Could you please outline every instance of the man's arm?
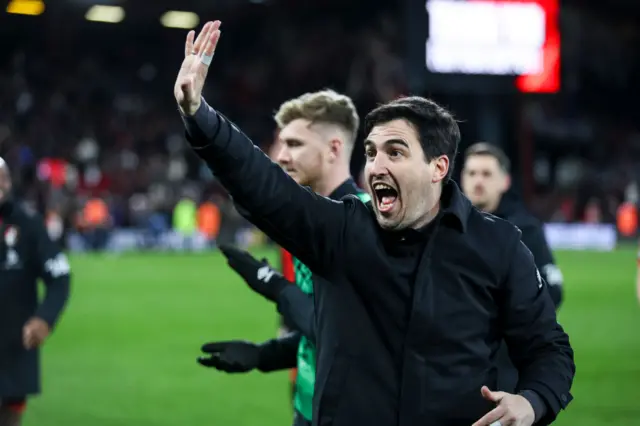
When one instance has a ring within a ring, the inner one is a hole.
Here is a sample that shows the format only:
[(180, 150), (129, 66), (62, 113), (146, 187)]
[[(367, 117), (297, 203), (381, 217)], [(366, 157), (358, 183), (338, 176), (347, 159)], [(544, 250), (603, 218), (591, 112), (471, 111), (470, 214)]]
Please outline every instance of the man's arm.
[(503, 333), (509, 349), (510, 356), (519, 373), (518, 392), (530, 401), (536, 415), (536, 425), (549, 425), (572, 399), (570, 391), (575, 373), (573, 353), (568, 336), (557, 322), (554, 306), (535, 265), (532, 254), (519, 239), (511, 250), (512, 255), (505, 287), (505, 296), (502, 302), (502, 313)]
[(563, 290), (563, 277), (562, 273), (555, 263), (551, 250), (548, 244), (542, 227), (538, 222), (529, 226), (521, 228), (522, 232), (522, 241), (531, 252), (534, 258), (537, 267), (546, 283), (550, 294), (557, 310), (562, 302)]
[(283, 317), (286, 323), (290, 324), (315, 345), (316, 338), (315, 319), (315, 313), (313, 295), (304, 293), (297, 285), (286, 285), (278, 295), (277, 304), (278, 310)]
[(297, 353), (301, 335), (299, 332), (293, 332), (284, 336), (266, 341), (260, 345), (260, 351), (258, 369), (263, 372), (267, 372), (295, 368), (297, 363)]
[(46, 294), (44, 299), (37, 310), (34, 316), (44, 320), (48, 325), (50, 329), (53, 329), (61, 314), (69, 297), (70, 289), (70, 266), (64, 253), (61, 252), (56, 244), (52, 242), (41, 220), (36, 218), (34, 221), (35, 229), (36, 249), (35, 253), (37, 266), (40, 271), (40, 275), (46, 286)]
[(222, 115), (210, 107), (203, 99), (195, 114), (191, 117), (183, 116), (188, 140), (196, 153), (201, 157), (240, 207), (250, 215), (250, 220), (270, 237), (313, 269), (335, 269), (335, 264), (343, 257), (335, 252), (345, 244), (346, 217), (355, 209), (356, 199), (343, 202), (332, 201), (300, 186), (258, 148), (234, 125)]

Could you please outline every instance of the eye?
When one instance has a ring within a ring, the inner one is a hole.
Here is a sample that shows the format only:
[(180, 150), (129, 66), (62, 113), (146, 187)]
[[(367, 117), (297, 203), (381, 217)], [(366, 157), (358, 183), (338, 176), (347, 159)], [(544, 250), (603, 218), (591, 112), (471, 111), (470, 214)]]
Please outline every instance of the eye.
[(403, 155), (402, 151), (393, 149), (395, 150), (393, 150), (390, 151), (389, 156), (392, 158), (398, 158), (402, 156)]
[(368, 148), (369, 149), (365, 149), (365, 156), (367, 159), (371, 159), (375, 157), (376, 153), (374, 149)]

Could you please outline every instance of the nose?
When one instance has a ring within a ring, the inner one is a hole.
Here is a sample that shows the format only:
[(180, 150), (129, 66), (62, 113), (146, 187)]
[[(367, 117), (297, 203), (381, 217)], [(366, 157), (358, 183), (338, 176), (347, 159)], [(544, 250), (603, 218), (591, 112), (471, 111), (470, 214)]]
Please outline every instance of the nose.
[(286, 145), (283, 144), (279, 150), (277, 152), (275, 160), (277, 163), (282, 165), (287, 164), (291, 162), (291, 157), (289, 151), (286, 146)]
[(384, 155), (376, 155), (374, 159), (369, 163), (369, 171), (372, 176), (383, 176), (389, 174), (388, 165), (388, 161)]

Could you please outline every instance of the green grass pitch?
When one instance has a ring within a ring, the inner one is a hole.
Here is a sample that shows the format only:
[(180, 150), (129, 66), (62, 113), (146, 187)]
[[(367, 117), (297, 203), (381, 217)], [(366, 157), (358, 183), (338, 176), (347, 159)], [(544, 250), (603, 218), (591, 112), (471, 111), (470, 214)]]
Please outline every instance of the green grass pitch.
[[(268, 374), (224, 375), (198, 366), (195, 361), (201, 343), (216, 339), (239, 338), (261, 341), (274, 336), (277, 323), (275, 309), (249, 290), (217, 254), (133, 254), (114, 257), (108, 255), (73, 257), (74, 278), (73, 293), (69, 308), (58, 329), (43, 351), (44, 393), (31, 401), (25, 420), (25, 426), (60, 426), (79, 425), (102, 426), (164, 426), (187, 425), (282, 426), (291, 424), (287, 373)], [(565, 276), (566, 298), (559, 319), (569, 333), (576, 352), (577, 374), (573, 391), (576, 400), (555, 424), (562, 426), (640, 426), (640, 311), (635, 294), (635, 250), (620, 250), (610, 253), (580, 252), (561, 252), (556, 255)]]

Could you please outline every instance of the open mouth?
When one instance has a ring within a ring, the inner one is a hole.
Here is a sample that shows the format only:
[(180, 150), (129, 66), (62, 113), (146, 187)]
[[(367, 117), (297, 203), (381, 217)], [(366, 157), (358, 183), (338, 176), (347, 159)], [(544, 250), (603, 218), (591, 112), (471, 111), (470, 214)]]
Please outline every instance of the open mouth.
[(391, 211), (397, 203), (398, 199), (398, 191), (390, 185), (383, 183), (374, 183), (372, 186), (375, 196), (377, 203), (378, 210), (382, 213), (387, 213)]

